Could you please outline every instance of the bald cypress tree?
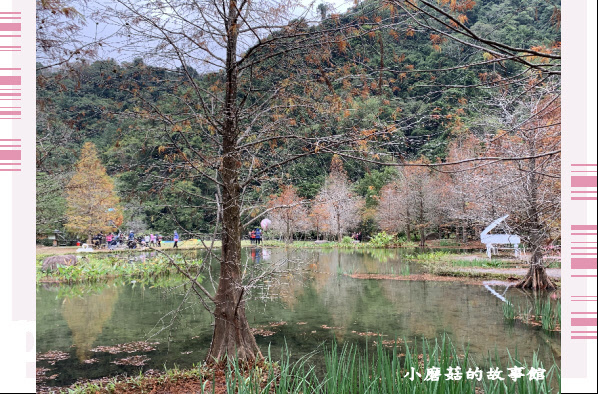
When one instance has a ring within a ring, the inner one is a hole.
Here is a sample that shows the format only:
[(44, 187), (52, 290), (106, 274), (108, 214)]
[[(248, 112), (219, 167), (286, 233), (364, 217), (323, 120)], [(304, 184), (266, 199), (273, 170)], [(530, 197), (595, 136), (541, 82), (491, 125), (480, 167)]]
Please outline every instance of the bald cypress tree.
[(67, 186), (67, 219), (66, 228), (73, 233), (86, 236), (89, 244), (93, 234), (102, 231), (107, 232), (111, 231), (122, 224), (123, 215), (119, 203), (119, 199), (114, 189), (114, 182), (107, 174), (105, 168), (98, 157), (95, 144), (88, 142), (83, 145), (80, 159), (77, 164), (75, 173)]

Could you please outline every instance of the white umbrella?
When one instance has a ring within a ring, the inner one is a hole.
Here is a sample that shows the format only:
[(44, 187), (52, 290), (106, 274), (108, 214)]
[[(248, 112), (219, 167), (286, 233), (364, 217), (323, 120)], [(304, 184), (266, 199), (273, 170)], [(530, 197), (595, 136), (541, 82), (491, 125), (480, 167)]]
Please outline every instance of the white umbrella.
[(268, 228), (271, 224), (271, 220), (266, 218), (267, 219), (263, 219), (260, 224), (262, 229), (265, 231), (267, 231)]

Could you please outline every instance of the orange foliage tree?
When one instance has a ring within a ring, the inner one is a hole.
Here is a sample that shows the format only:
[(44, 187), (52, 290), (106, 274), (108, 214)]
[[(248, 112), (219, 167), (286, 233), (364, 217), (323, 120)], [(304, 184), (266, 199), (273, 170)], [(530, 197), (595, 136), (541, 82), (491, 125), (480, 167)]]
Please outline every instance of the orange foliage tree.
[(295, 189), (292, 185), (282, 186), (282, 191), (280, 195), (271, 197), (268, 206), (272, 210), (270, 214), (272, 222), (272, 229), (283, 234), (287, 243), (292, 242), (292, 238), (293, 232), (306, 229), (308, 223), (307, 216), (307, 209), (303, 206), (303, 202), (297, 194)]
[(317, 201), (313, 203), (311, 208), (309, 212), (309, 223), (312, 230), (316, 232), (316, 240), (320, 240), (320, 234), (326, 234), (331, 231), (330, 220), (330, 213), (323, 202), (317, 202)]
[[(420, 245), (424, 246), (427, 235), (426, 231), (433, 227), (438, 227), (441, 223), (442, 213), (440, 209), (440, 190), (436, 181), (436, 177), (430, 168), (419, 166), (405, 166), (401, 172), (401, 176), (398, 181), (399, 187), (403, 192), (402, 207), (400, 210), (405, 214), (405, 220), (408, 225), (413, 225), (419, 233)], [(409, 164), (426, 164), (429, 162), (422, 158)]]
[(114, 189), (114, 182), (106, 173), (105, 169), (98, 157), (95, 144), (88, 142), (83, 145), (80, 159), (77, 164), (75, 173), (67, 186), (67, 219), (66, 228), (75, 234), (87, 236), (87, 240), (90, 244), (92, 235), (101, 231), (109, 232), (121, 225), (123, 218), (122, 210), (119, 205), (119, 199)]
[[(546, 94), (538, 92), (524, 96), (507, 92), (493, 98), (494, 109), (479, 117), (481, 139), (471, 136), (453, 141), (449, 150), (448, 161), (459, 164), (448, 166), (444, 170), (449, 172), (453, 190), (448, 205), (451, 217), (464, 223), (475, 223), (483, 227), (502, 215), (510, 215), (508, 222), (504, 224), (509, 232), (519, 234), (531, 255), (529, 259), (530, 267), (528, 273), (518, 286), (535, 289), (552, 289), (556, 287), (547, 275), (545, 268), (543, 248), (560, 236), (560, 146), (561, 142), (560, 97), (557, 93)], [(465, 161), (467, 157), (493, 158), (488, 161)], [(522, 160), (502, 160), (502, 158), (518, 157)], [(545, 84), (546, 91), (552, 87)]]
[[(443, 206), (450, 218), (450, 223), (456, 230), (457, 239), (465, 243), (469, 242), (468, 233), (473, 225), (484, 227), (498, 217), (498, 212), (502, 212), (499, 201), (500, 188), (496, 188), (496, 184), (504, 177), (492, 169), (485, 166), (479, 167), (479, 163), (469, 161), (462, 164), (448, 167), (441, 177), (445, 180), (444, 183), (450, 187), (442, 201)], [(456, 137), (448, 146), (447, 162), (458, 162), (474, 157), (486, 156), (486, 148), (478, 137), (470, 133), (465, 133)]]

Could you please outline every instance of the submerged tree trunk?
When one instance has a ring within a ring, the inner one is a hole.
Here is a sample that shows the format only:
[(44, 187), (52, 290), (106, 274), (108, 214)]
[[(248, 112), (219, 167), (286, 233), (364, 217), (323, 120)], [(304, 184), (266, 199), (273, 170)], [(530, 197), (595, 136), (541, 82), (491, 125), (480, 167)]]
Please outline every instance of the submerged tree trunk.
[(525, 277), (514, 287), (526, 289), (541, 290), (547, 289), (548, 290), (556, 289), (556, 287), (550, 279), (546, 271), (541, 253), (537, 256), (535, 252), (530, 263), (530, 267)]
[(223, 228), (222, 241), (222, 258), (218, 288), (215, 298), (215, 307), (214, 314), (215, 322), (211, 346), (207, 357), (208, 361), (236, 358), (241, 361), (251, 361), (263, 357), (250, 330), (245, 312), (244, 290), (240, 268), (241, 256), (241, 245), (240, 200), (240, 186), (238, 180), (237, 165), (239, 161), (235, 154), (225, 147), (232, 146), (226, 141), (233, 142), (235, 138), (229, 139), (225, 137), (224, 150), (230, 153), (224, 155), (221, 175), (223, 183), (222, 190), (222, 224)]
[(207, 361), (221, 361), (236, 358), (240, 361), (252, 361), (263, 357), (250, 330), (245, 312), (244, 288), (242, 282), (241, 267), (241, 229), (240, 206), (241, 200), (239, 179), (240, 157), (237, 145), (238, 129), (236, 114), (237, 110), (236, 104), (238, 85), (238, 66), (236, 62), (238, 13), (235, 1), (231, 0), (226, 21), (228, 38), (226, 60), (226, 95), (224, 103), (224, 116), (221, 133), (222, 139), (222, 161), (220, 170), (222, 197), (222, 257), (218, 289), (214, 300), (215, 304), (214, 315), (215, 321), (213, 335)]
[(229, 210), (229, 215), (223, 215), (223, 235), (222, 258), (218, 288), (215, 298), (215, 309), (214, 314), (215, 322), (211, 346), (207, 357), (208, 361), (219, 360), (224, 360), (231, 356), (243, 361), (251, 361), (262, 357), (254, 337), (250, 330), (245, 312), (244, 289), (241, 282), (240, 263), (241, 248), (238, 215), (235, 219), (235, 212), (238, 213), (238, 207), (228, 205), (223, 211)]
[(542, 249), (542, 238), (539, 226), (537, 226), (532, 232), (530, 239), (530, 245), (532, 249), (532, 255), (530, 261), (530, 267), (525, 277), (514, 287), (537, 290), (544, 289), (556, 289), (556, 286), (552, 282), (548, 276), (544, 264)]

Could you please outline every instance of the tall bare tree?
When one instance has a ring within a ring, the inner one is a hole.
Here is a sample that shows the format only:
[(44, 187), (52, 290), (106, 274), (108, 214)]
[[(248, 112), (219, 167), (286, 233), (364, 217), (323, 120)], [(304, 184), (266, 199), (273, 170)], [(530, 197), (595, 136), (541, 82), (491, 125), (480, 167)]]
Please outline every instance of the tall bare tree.
[(380, 196), (376, 213), (376, 219), (381, 229), (384, 231), (392, 233), (397, 233), (405, 228), (407, 233), (407, 237), (410, 238), (409, 225), (400, 209), (403, 197), (399, 185), (395, 182), (391, 182), (383, 187), (380, 192)]
[[(212, 294), (193, 278), (193, 289), (214, 316), (214, 331), (208, 358), (221, 360), (235, 355), (242, 360), (252, 360), (261, 355), (249, 328), (245, 308), (245, 298), (254, 280), (244, 276), (241, 269), (241, 248), (242, 220), (254, 206), (250, 193), (268, 180), (278, 177), (282, 166), (294, 160), (319, 153), (338, 153), (344, 156), (382, 164), (405, 165), (387, 157), (380, 161), (375, 152), (388, 147), (398, 150), (400, 145), (393, 137), (401, 127), (401, 119), (389, 125), (382, 122), (363, 128), (346, 127), (339, 131), (314, 126), (344, 113), (348, 103), (335, 94), (329, 71), (332, 43), (341, 50), (346, 49), (347, 39), (362, 34), (362, 24), (348, 28), (333, 24), (317, 27), (306, 18), (307, 13), (294, 3), (281, 0), (229, 0), (222, 2), (211, 0), (115, 0), (101, 12), (106, 20), (118, 27), (124, 41), (123, 49), (144, 57), (152, 67), (161, 67), (164, 71), (153, 87), (142, 89), (135, 80), (125, 81), (122, 87), (138, 99), (140, 106), (125, 115), (141, 118), (163, 133), (166, 142), (157, 151), (173, 163), (164, 172), (153, 176), (157, 184), (170, 185), (177, 180), (202, 178), (216, 185), (215, 197), (201, 195), (206, 207), (217, 211), (216, 233), (222, 240), (221, 254), (216, 257), (221, 265), (216, 293)], [(376, 36), (383, 22), (369, 22), (367, 34)], [(352, 204), (342, 212), (350, 212), (360, 203), (351, 198)], [(520, 58), (524, 58), (542, 52), (526, 50)], [(337, 217), (337, 238), (341, 238), (343, 230)], [(154, 94), (159, 88), (163, 93), (156, 102)], [(377, 73), (382, 73), (385, 63), (381, 60)], [(336, 188), (349, 196), (347, 186)], [(496, 57), (497, 49), (489, 48), (489, 54)], [(412, 118), (405, 123), (416, 124), (419, 120)], [(378, 90), (384, 81), (379, 77)], [(425, 162), (412, 166), (429, 166)], [(407, 14), (411, 15), (412, 9), (406, 7)], [(249, 222), (260, 219), (257, 214)]]
[(503, 179), (503, 186), (509, 208), (516, 216), (512, 227), (523, 234), (530, 250), (530, 267), (526, 276), (518, 285), (519, 287), (537, 289), (554, 289), (555, 286), (546, 274), (543, 250), (547, 243), (552, 241), (550, 233), (555, 227), (560, 230), (561, 201), (560, 196), (560, 154), (546, 154), (559, 149), (561, 141), (560, 110), (560, 95), (552, 93), (533, 96), (527, 95), (525, 100), (518, 99), (516, 104), (511, 99), (501, 105), (507, 115), (506, 130), (492, 139), (491, 150), (503, 155), (529, 155), (532, 159), (506, 164), (498, 167), (497, 171), (505, 174), (507, 179)]
[[(483, 162), (468, 161), (443, 168), (451, 175), (455, 186), (453, 190), (454, 202), (451, 213), (454, 217), (484, 226), (499, 217), (507, 214), (511, 216), (508, 224), (511, 229), (522, 237), (531, 254), (529, 272), (518, 286), (536, 289), (556, 288), (546, 273), (543, 248), (552, 240), (551, 233), (560, 232), (560, 148), (561, 140), (560, 117), (560, 98), (558, 85), (543, 83), (532, 93), (522, 95), (516, 90), (507, 89), (489, 101), (492, 105), (485, 108), (484, 115), (480, 115), (471, 132), (477, 134), (479, 138), (471, 136), (462, 154), (471, 156), (472, 142), (478, 154), (494, 159)], [(450, 158), (454, 163), (459, 163), (459, 154), (453, 153)], [(518, 157), (522, 160), (503, 160), (510, 157)], [(464, 203), (463, 209), (458, 208)]]
[(316, 204), (322, 204), (325, 208), (327, 212), (328, 224), (330, 228), (335, 230), (338, 242), (342, 241), (343, 234), (345, 234), (348, 229), (357, 225), (360, 219), (360, 211), (364, 205), (363, 199), (352, 191), (350, 183), (340, 157), (335, 155), (332, 159), (330, 173), (323, 188), (316, 198)]
[(269, 216), (272, 220), (272, 229), (284, 235), (285, 243), (291, 243), (293, 239), (293, 233), (306, 229), (308, 225), (308, 216), (306, 207), (292, 185), (288, 185), (283, 187), (280, 195), (272, 197), (268, 204), (271, 209)]
[[(280, 180), (282, 166), (292, 161), (321, 152), (333, 151), (363, 137), (357, 132), (330, 133), (325, 129), (309, 126), (343, 112), (344, 102), (330, 90), (330, 82), (323, 67), (330, 57), (330, 47), (345, 33), (341, 26), (313, 27), (304, 9), (296, 3), (276, 0), (247, 1), (181, 0), (157, 1), (116, 0), (101, 11), (108, 22), (121, 27), (122, 36), (129, 41), (123, 48), (144, 57), (150, 65), (163, 68), (163, 79), (155, 82), (155, 87), (141, 89), (135, 80), (125, 81), (122, 87), (139, 100), (139, 109), (130, 115), (147, 120), (149, 125), (161, 130), (166, 141), (157, 150), (169, 162), (163, 172), (152, 176), (157, 188), (167, 187), (177, 180), (208, 180), (216, 186), (215, 196), (200, 195), (205, 202), (204, 208), (218, 212), (214, 235), (222, 240), (221, 254), (211, 256), (221, 264), (216, 293), (212, 294), (193, 278), (193, 289), (215, 318), (212, 342), (208, 356), (208, 360), (222, 360), (231, 357), (250, 361), (261, 355), (247, 321), (244, 301), (257, 277), (248, 277), (241, 269), (241, 237), (244, 227), (258, 220), (272, 209), (256, 214), (255, 192), (267, 182)], [(158, 89), (166, 90), (156, 102), (153, 93)]]

